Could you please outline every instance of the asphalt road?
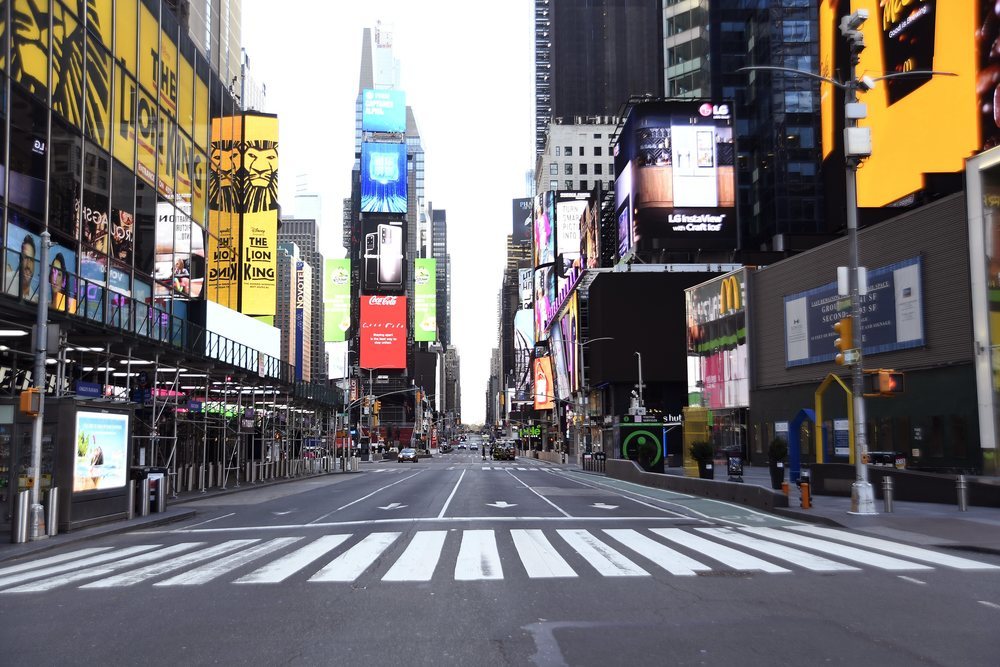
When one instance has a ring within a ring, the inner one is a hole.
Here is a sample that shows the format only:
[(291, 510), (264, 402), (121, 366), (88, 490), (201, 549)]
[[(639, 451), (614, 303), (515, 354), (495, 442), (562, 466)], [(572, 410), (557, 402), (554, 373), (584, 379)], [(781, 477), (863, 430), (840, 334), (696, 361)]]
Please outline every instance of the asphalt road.
[(361, 474), (327, 476), (197, 501), (198, 517), (185, 524), (104, 537), (0, 566), (0, 642), (14, 665), (74, 664), (449, 665), (775, 664), (996, 665), (1000, 649), (1000, 557), (945, 551), (801, 524), (742, 507), (624, 483), (531, 461), (483, 462), (478, 453), (459, 450), (414, 464), (366, 463)]

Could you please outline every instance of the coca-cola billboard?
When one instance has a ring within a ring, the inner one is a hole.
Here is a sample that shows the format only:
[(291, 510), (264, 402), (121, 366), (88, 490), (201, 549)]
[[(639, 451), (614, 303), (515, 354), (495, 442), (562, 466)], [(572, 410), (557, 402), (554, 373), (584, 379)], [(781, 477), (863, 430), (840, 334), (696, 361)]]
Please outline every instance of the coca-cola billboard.
[(407, 311), (406, 297), (391, 295), (366, 295), (361, 297), (360, 319), (361, 367), (367, 369), (406, 369)]

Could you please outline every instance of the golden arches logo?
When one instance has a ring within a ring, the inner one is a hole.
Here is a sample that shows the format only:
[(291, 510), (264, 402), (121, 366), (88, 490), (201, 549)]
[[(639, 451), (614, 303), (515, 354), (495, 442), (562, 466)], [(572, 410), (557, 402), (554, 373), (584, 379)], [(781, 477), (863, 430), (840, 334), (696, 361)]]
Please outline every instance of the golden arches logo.
[(730, 276), (722, 281), (720, 288), (720, 315), (724, 315), (731, 310), (740, 310), (741, 306), (741, 290), (739, 282), (735, 276)]

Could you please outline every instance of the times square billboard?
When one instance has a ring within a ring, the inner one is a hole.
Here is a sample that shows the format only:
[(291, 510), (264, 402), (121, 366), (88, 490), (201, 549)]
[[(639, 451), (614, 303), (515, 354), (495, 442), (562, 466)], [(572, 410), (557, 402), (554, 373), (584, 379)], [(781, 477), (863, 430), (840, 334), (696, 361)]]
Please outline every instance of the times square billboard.
[[(872, 153), (857, 172), (857, 198), (860, 207), (871, 208), (914, 203), (913, 194), (927, 187), (927, 174), (962, 172), (967, 158), (1000, 143), (1000, 5), (990, 0), (893, 0), (820, 0), (817, 38), (820, 45), (820, 74), (841, 81), (848, 66), (848, 44), (839, 29), (840, 19), (853, 11), (868, 10), (869, 18), (860, 28), (867, 46), (860, 54), (856, 72), (873, 77), (912, 71), (935, 71), (937, 75), (912, 75), (876, 81), (874, 89), (860, 92), (858, 101), (866, 105), (867, 117), (857, 124), (871, 129)], [(820, 83), (820, 108), (808, 112), (820, 112), (822, 123), (822, 152), (828, 168), (843, 170), (844, 96), (831, 83)]]
[(613, 147), (615, 174), (616, 217), (619, 229), (619, 256), (641, 250), (703, 248), (736, 248), (738, 237), (735, 197), (735, 151), (731, 105), (722, 101), (675, 101), (643, 102), (632, 107), (618, 140)]

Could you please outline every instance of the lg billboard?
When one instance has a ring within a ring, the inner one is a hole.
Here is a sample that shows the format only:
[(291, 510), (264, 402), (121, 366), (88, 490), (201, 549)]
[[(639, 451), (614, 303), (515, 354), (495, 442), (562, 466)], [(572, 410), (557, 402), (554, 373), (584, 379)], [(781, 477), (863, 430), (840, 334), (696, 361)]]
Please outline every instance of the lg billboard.
[(632, 107), (619, 139), (615, 146), (616, 209), (620, 227), (619, 237), (620, 255), (635, 250), (699, 248), (734, 248), (737, 242), (737, 224), (735, 206), (735, 156), (731, 107), (728, 103), (703, 101), (642, 102)]

